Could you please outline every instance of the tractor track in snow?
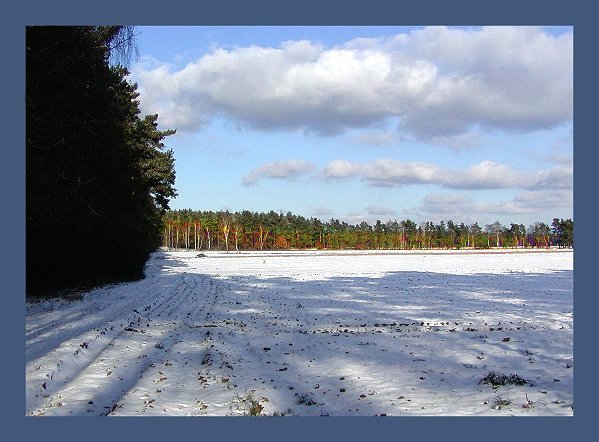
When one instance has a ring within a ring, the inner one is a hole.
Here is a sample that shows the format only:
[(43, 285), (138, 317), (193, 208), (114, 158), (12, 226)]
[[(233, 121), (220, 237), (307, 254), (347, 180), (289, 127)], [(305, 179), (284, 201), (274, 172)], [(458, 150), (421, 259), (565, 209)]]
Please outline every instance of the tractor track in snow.
[[(27, 377), (40, 379), (33, 391), (27, 391), (32, 403), (25, 412), (29, 415), (45, 415), (51, 410), (61, 409), (61, 415), (69, 408), (68, 414), (92, 414), (107, 415), (113, 412), (118, 401), (154, 366), (163, 360), (166, 352), (176, 344), (183, 330), (186, 335), (201, 346), (207, 338), (205, 330), (192, 326), (208, 321), (210, 310), (217, 303), (219, 291), (211, 280), (202, 275), (188, 275), (184, 273), (176, 277), (176, 283), (164, 290), (164, 286), (159, 289), (153, 285), (160, 283), (160, 279), (153, 277), (141, 282), (137, 288), (127, 283), (112, 296), (119, 297), (128, 291), (159, 294), (148, 302), (148, 297), (133, 293), (119, 309), (109, 308), (101, 319), (92, 322), (93, 329), (89, 331), (88, 324), (74, 327), (76, 333), (46, 355), (32, 360), (27, 365)], [(75, 324), (81, 320), (86, 322), (86, 310), (82, 305), (80, 310), (67, 318)], [(35, 338), (54, 327), (45, 325), (28, 334), (27, 339)], [(70, 392), (76, 388), (87, 391), (79, 394), (80, 398), (70, 402)], [(95, 385), (81, 387), (84, 379), (96, 379)], [(90, 310), (96, 312), (92, 300)], [(141, 337), (141, 343), (136, 346), (135, 341)], [(45, 363), (45, 359), (58, 362)], [(107, 316), (118, 316), (108, 320)]]

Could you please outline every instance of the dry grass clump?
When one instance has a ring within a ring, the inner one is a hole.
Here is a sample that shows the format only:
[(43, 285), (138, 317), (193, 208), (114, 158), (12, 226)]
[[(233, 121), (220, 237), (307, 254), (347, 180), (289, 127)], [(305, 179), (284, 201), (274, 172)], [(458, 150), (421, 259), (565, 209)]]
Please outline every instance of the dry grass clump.
[(534, 385), (531, 381), (525, 379), (516, 374), (510, 374), (509, 376), (501, 373), (494, 372), (490, 372), (486, 375), (480, 379), (479, 384), (491, 384), (495, 388), (500, 386), (511, 385), (516, 385), (520, 386), (525, 385)]

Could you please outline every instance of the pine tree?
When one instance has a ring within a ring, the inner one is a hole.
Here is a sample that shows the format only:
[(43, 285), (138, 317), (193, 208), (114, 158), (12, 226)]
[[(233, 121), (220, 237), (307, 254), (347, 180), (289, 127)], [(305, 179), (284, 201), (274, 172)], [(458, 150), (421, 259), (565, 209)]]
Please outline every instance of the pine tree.
[(111, 27), (27, 27), (26, 32), (26, 224), (27, 233), (26, 256), (27, 292), (32, 295), (105, 283), (140, 278), (149, 253), (159, 245), (162, 231), (162, 216), (175, 192), (174, 187), (174, 160), (172, 151), (164, 151), (163, 138), (175, 132), (157, 130), (156, 115), (140, 119), (136, 88), (126, 80), (127, 70), (120, 65), (110, 66), (110, 58), (127, 58), (133, 35), (131, 28)]

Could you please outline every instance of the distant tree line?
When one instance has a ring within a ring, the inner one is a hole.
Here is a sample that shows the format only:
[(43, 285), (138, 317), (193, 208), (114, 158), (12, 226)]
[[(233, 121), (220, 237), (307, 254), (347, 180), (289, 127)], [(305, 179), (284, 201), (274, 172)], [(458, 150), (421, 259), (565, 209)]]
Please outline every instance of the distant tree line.
[(26, 28), (26, 281), (28, 294), (37, 296), (62, 290), (140, 278), (147, 258), (161, 243), (162, 217), (175, 193), (174, 184), (175, 175), (173, 152), (164, 148), (162, 139), (175, 132), (157, 130), (157, 115), (140, 116), (137, 87), (126, 80), (127, 70), (120, 63), (135, 51), (132, 28), (116, 26), (35, 26)]
[(316, 218), (308, 218), (290, 213), (240, 211), (232, 213), (228, 211), (196, 211), (187, 209), (167, 211), (164, 217), (162, 246), (171, 249), (215, 250), (237, 251), (248, 250), (330, 249), (449, 249), (502, 247), (507, 248), (528, 248), (573, 247), (573, 220), (554, 218), (551, 226), (539, 221), (527, 228), (522, 224), (513, 223), (506, 227), (498, 222), (482, 227), (476, 222), (468, 225), (450, 220), (437, 223), (425, 222), (418, 224), (408, 219), (402, 221), (390, 220), (384, 223), (378, 219), (373, 226), (364, 221), (354, 225), (335, 219), (324, 222)]

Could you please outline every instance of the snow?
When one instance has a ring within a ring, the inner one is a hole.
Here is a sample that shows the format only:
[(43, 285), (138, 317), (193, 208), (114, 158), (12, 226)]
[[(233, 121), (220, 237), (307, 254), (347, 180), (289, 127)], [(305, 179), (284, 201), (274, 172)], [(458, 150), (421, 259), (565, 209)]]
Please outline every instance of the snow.
[[(52, 300), (26, 304), (26, 415), (237, 415), (250, 413), (318, 416), (497, 415), (573, 415), (573, 251), (564, 250), (518, 251), (493, 250), (482, 252), (463, 251), (431, 252), (316, 251), (223, 253), (215, 252), (155, 252), (147, 263), (145, 280), (100, 288), (85, 293), (80, 301)], [(522, 377), (530, 383), (494, 387), (479, 381), (491, 372)]]

